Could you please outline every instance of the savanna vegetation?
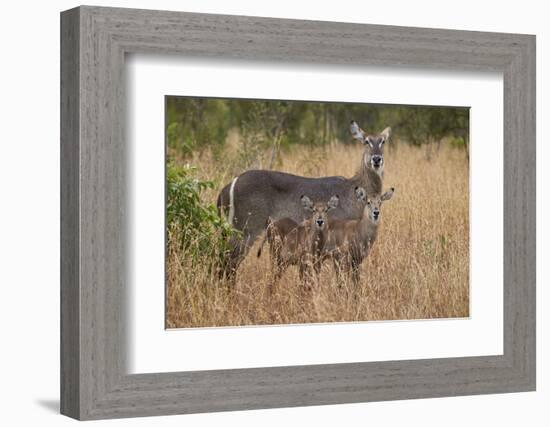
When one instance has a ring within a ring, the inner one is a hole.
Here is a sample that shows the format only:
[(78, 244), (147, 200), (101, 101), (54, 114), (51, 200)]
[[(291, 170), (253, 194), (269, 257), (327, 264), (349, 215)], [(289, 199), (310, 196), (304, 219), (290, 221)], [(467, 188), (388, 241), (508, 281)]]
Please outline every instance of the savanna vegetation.
[[(235, 326), (239, 325), (462, 317), (469, 315), (469, 218), (468, 109), (464, 108), (209, 99), (168, 97), (166, 105), (167, 167), (167, 318), (167, 327)], [(301, 285), (296, 268), (289, 269), (272, 294), (268, 291), (271, 276), (268, 250), (258, 260), (255, 246), (239, 268), (236, 283), (231, 285), (218, 277), (219, 260), (228, 249), (227, 240), (237, 233), (217, 212), (215, 204), (218, 191), (235, 176), (251, 168), (273, 169), (306, 176), (353, 175), (359, 165), (364, 148), (349, 136), (349, 119), (356, 119), (367, 132), (377, 132), (390, 125), (394, 133), (386, 148), (384, 187), (396, 187), (395, 197), (383, 207), (379, 236), (372, 252), (362, 265), (361, 287), (356, 290), (351, 282), (338, 289), (330, 263), (324, 264), (319, 285), (306, 292)]]

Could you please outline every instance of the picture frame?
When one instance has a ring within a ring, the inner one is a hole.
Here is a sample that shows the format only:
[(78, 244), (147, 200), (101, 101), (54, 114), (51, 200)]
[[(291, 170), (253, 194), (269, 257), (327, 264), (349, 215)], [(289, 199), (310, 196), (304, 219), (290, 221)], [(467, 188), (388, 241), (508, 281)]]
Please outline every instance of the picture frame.
[[(535, 37), (531, 35), (493, 33), (325, 22), (82, 6), (61, 13), (61, 414), (82, 420), (239, 410), (527, 391), (536, 390), (535, 264), (536, 260), (535, 185)], [(172, 54), (205, 57), (272, 60), (349, 66), (372, 65), (503, 72), (504, 89), (504, 260), (503, 355), (432, 359), (143, 374), (127, 374), (125, 352), (127, 337), (125, 298), (128, 273), (127, 251), (126, 196), (127, 165), (124, 118), (124, 59), (128, 53)]]

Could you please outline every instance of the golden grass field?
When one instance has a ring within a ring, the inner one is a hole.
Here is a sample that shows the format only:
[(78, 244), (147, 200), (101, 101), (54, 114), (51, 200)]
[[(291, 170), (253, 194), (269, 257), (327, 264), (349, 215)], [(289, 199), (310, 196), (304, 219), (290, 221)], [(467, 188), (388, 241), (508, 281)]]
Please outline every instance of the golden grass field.
[[(323, 267), (319, 286), (310, 291), (304, 291), (298, 278), (297, 267), (289, 267), (272, 296), (268, 290), (270, 275), (269, 251), (264, 250), (260, 259), (256, 257), (257, 243), (239, 268), (235, 287), (230, 289), (205, 267), (193, 264), (182, 254), (177, 252), (174, 245), (169, 245), (167, 253), (167, 327), (174, 328), (277, 324), (284, 324), (465, 317), (469, 317), (469, 166), (464, 151), (444, 144), (427, 159), (425, 148), (419, 148), (391, 141), (394, 147), (386, 147), (384, 188), (395, 187), (395, 196), (383, 206), (378, 238), (370, 255), (362, 264), (360, 289), (355, 289), (351, 283), (336, 287), (331, 264), (327, 262)], [(280, 154), (277, 170), (308, 176), (353, 175), (361, 159), (363, 146), (336, 143), (324, 148), (295, 147)], [(220, 179), (219, 187), (204, 194), (207, 201), (214, 202), (220, 188), (230, 180), (234, 172), (228, 161), (216, 162), (206, 152), (190, 161), (198, 166), (201, 176)]]

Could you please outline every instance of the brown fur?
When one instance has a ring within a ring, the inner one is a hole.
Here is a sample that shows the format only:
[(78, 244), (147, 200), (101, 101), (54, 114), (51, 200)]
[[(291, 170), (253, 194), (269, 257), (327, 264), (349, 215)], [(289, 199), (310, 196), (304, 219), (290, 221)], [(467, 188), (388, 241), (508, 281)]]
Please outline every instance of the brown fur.
[(313, 203), (305, 196), (301, 196), (302, 204), (304, 208), (312, 212), (312, 216), (299, 224), (289, 218), (284, 218), (276, 221), (268, 220), (265, 234), (258, 250), (257, 257), (261, 256), (262, 248), (267, 240), (269, 244), (272, 263), (273, 280), (271, 286), (271, 291), (274, 283), (278, 281), (286, 269), (291, 265), (298, 265), (300, 277), (304, 282), (305, 286), (309, 287), (310, 281), (319, 275), (322, 261), (322, 253), (327, 237), (328, 212), (338, 205), (338, 197), (334, 195), (328, 203), (319, 202)]
[(388, 200), (392, 197), (394, 190), (393, 188), (382, 195), (367, 199), (366, 192), (361, 188), (356, 189), (358, 198), (365, 198), (366, 202), (361, 219), (357, 220), (346, 220), (334, 219), (329, 222), (327, 239), (323, 253), (323, 259), (330, 258), (333, 262), (337, 277), (341, 278), (341, 274), (352, 275), (353, 283), (358, 284), (359, 280), (359, 268), (362, 262), (368, 255), (377, 238), (380, 219), (380, 208), (383, 201)]

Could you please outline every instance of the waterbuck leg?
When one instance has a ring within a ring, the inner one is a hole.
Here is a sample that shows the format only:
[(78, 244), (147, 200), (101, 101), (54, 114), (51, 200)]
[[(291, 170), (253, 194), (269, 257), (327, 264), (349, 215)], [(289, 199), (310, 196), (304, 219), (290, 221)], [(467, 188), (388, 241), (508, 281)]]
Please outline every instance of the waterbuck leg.
[(269, 286), (270, 295), (272, 295), (277, 284), (282, 274), (283, 268), (283, 261), (281, 255), (281, 244), (280, 239), (276, 238), (270, 242), (270, 249), (271, 275), (270, 279)]
[(356, 289), (359, 285), (359, 284), (361, 277), (361, 272), (360, 270), (361, 264), (352, 258), (351, 263), (351, 277), (353, 281), (353, 285), (354, 285)]
[(246, 237), (232, 238), (229, 242), (230, 250), (223, 263), (221, 271), (221, 275), (227, 278), (227, 279), (231, 284), (235, 284), (237, 269), (248, 253), (259, 233), (249, 233)]
[(352, 279), (353, 283), (356, 289), (359, 285), (360, 281), (360, 265), (356, 264), (358, 263), (353, 262), (351, 267)]
[(341, 288), (341, 273), (340, 264), (336, 257), (334, 256), (332, 262), (333, 260), (333, 267), (336, 280), (336, 281), (338, 288)]
[(312, 274), (312, 279), (314, 286), (318, 288), (320, 283), (321, 277), (321, 272), (322, 262), (320, 258), (319, 257), (315, 257), (313, 261), (313, 266), (311, 274)]
[(360, 285), (360, 267), (361, 263), (356, 260), (355, 261), (352, 257), (350, 268), (351, 266), (351, 272), (353, 284), (354, 285), (352, 290), (354, 301), (358, 301), (362, 293), (362, 288)]
[(310, 280), (309, 264), (309, 260), (305, 258), (299, 260), (299, 270), (298, 268), (300, 282), (302, 282), (304, 287), (304, 289), (309, 290), (310, 286), (309, 280)]
[(274, 254), (271, 258), (271, 279), (269, 283), (269, 291), (272, 296), (275, 288), (279, 282), (284, 271), (283, 261), (280, 255), (280, 251), (275, 250)]
[(245, 250), (245, 247), (243, 239), (232, 238), (229, 242), (229, 251), (225, 254), (221, 267), (219, 271), (221, 278), (225, 277), (230, 283), (234, 283), (236, 276), (236, 271), (239, 265), (244, 257), (243, 254)]

